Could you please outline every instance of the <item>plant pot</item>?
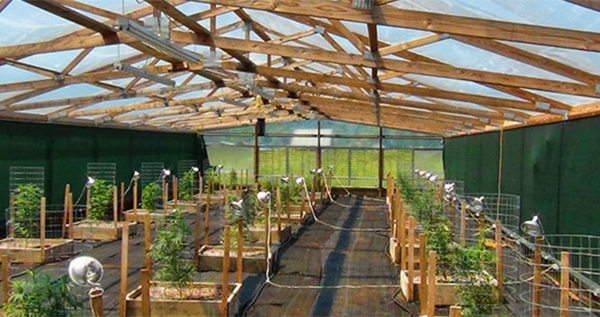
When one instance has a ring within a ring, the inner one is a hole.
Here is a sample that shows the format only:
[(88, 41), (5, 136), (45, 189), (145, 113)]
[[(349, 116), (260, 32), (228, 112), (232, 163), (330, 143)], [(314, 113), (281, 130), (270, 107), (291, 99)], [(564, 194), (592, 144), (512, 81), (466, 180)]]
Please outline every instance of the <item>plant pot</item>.
[(129, 235), (131, 236), (137, 233), (137, 222), (118, 222), (116, 229), (113, 221), (104, 221), (84, 220), (73, 223), (73, 239), (80, 240), (116, 240), (122, 237), (123, 226), (125, 225), (129, 226)]
[[(291, 236), (291, 226), (282, 224), (281, 230), (278, 230), (278, 223), (271, 223), (271, 229), (270, 234), (271, 242), (284, 242), (288, 240)], [(259, 224), (255, 225), (248, 226), (248, 234), (252, 242), (261, 241), (265, 241), (266, 232), (265, 231), (265, 224)]]
[[(449, 306), (457, 304), (457, 291), (459, 286), (470, 284), (470, 283), (456, 281), (454, 282), (436, 281), (435, 294), (435, 306)], [(420, 271), (414, 271), (414, 276), (413, 299), (419, 299), (421, 286), (421, 282)], [(405, 297), (408, 297), (408, 272), (404, 270), (400, 272), (400, 287)], [(499, 297), (496, 287), (494, 296)], [(493, 280), (492, 284), (497, 285), (496, 279), (491, 279)], [(484, 271), (483, 274), (489, 275), (490, 274)], [(438, 275), (437, 279), (441, 279)]]
[[(181, 299), (153, 298), (151, 295), (150, 304), (151, 316), (175, 316), (179, 317), (192, 316), (221, 316), (220, 309), (221, 304), (220, 293), (221, 285), (214, 283), (205, 283), (195, 282), (191, 284), (195, 287), (217, 290), (218, 296), (213, 299)], [(143, 316), (142, 312), (141, 293), (141, 286), (138, 287), (126, 295), (126, 316), (131, 317)], [(229, 295), (227, 299), (227, 316), (235, 316), (240, 304), (240, 294), (241, 284), (237, 283), (229, 283)], [(151, 281), (150, 289), (161, 287), (166, 284), (158, 282)], [(176, 294), (178, 290), (174, 290)]]
[(150, 222), (156, 222), (161, 220), (173, 210), (167, 210), (166, 214), (163, 209), (158, 209), (154, 212), (151, 213), (144, 209), (137, 209), (137, 216), (134, 212), (132, 208), (131, 210), (125, 211), (125, 220), (128, 222), (133, 222), (144, 223), (146, 218), (145, 218), (147, 214), (150, 214)]
[[(202, 211), (202, 206), (204, 206), (204, 203), (201, 204), (196, 202), (188, 201), (178, 201), (177, 203), (177, 207), (182, 213), (191, 214), (195, 214), (199, 211)], [(170, 200), (167, 204), (167, 208), (171, 210), (175, 210), (175, 202)]]
[(34, 238), (27, 239), (19, 238), (13, 239), (9, 238), (0, 240), (0, 255), (9, 255), (11, 262), (22, 263), (37, 263), (54, 262), (71, 257), (74, 253), (74, 245), (73, 240), (67, 239), (45, 239), (44, 255), (42, 255), (40, 244), (40, 239)]
[[(205, 245), (200, 248), (198, 252), (199, 254), (197, 266), (197, 271), (222, 271), (223, 267), (223, 260), (224, 250), (222, 245), (207, 246)], [(261, 273), (266, 272), (267, 267), (266, 262), (265, 247), (247, 246), (243, 247), (242, 271), (249, 273)], [(233, 272), (237, 270), (237, 248), (230, 248), (230, 258), (229, 271)]]

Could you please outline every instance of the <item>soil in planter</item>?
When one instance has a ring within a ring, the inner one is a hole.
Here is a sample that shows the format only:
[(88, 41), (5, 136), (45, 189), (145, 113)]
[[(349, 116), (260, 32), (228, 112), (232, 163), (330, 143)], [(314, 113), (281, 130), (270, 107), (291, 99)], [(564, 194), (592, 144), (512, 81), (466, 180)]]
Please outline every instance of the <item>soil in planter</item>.
[(196, 300), (220, 300), (221, 296), (221, 292), (220, 288), (212, 287), (184, 287), (181, 289), (171, 286), (150, 286), (150, 298), (153, 299)]
[[(248, 251), (244, 250), (242, 254), (244, 258), (259, 257), (264, 257), (265, 252), (263, 251), (265, 250)], [(222, 257), (224, 253), (223, 249), (214, 249), (210, 248), (212, 249), (207, 249), (200, 255), (205, 256), (218, 256)], [(237, 257), (237, 247), (233, 247), (232, 249), (231, 247), (229, 254), (230, 254), (230, 258), (235, 257)]]

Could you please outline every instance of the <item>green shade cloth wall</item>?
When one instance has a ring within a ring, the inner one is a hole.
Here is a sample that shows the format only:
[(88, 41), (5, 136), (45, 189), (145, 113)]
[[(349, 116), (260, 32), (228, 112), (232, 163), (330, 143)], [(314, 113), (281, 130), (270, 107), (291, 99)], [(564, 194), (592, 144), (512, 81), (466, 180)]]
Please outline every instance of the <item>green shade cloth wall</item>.
[(161, 162), (176, 175), (177, 160), (196, 159), (201, 165), (208, 157), (203, 139), (193, 134), (154, 132), (88, 127), (0, 121), (0, 203), (1, 211), (0, 235), (5, 236), (5, 210), (8, 206), (9, 196), (9, 168), (15, 166), (36, 166), (45, 168), (45, 190), (48, 204), (63, 204), (65, 184), (70, 184), (75, 201), (80, 194), (86, 179), (87, 162), (114, 162), (117, 166), (117, 186), (123, 181), (127, 187), (134, 170), (140, 170), (141, 162)]
[[(587, 118), (546, 125), (521, 128), (504, 131), (503, 144), (501, 193), (514, 194), (521, 196), (521, 220), (528, 219), (537, 214), (541, 217), (547, 234), (583, 234), (600, 235), (600, 133), (600, 117)], [(449, 138), (444, 139), (444, 162), (446, 178), (465, 181), (465, 193), (474, 192), (497, 193), (500, 143), (500, 132), (493, 132)]]

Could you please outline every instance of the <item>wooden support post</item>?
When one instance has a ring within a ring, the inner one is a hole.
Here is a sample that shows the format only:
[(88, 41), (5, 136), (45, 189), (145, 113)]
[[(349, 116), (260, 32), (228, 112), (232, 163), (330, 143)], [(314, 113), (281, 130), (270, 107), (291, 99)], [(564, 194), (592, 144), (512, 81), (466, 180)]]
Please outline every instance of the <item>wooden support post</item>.
[(395, 200), (397, 199), (395, 194), (392, 194), (389, 198), (389, 203), (390, 207), (389, 210), (389, 223), (391, 227), (390, 233), (390, 237), (392, 238), (397, 236), (398, 224), (397, 214), (397, 210), (395, 207)]
[(205, 212), (204, 234), (204, 244), (205, 246), (209, 245), (210, 225), (210, 194), (207, 193), (206, 199)]
[(427, 316), (431, 317), (435, 317), (435, 303), (436, 279), (437, 255), (436, 251), (429, 251), (428, 263), (427, 300)]
[(502, 233), (502, 224), (499, 219), (496, 223), (495, 233), (496, 251), (496, 273), (497, 287), (500, 295), (503, 293), (503, 269), (504, 265), (503, 260), (503, 256)]
[(90, 307), (92, 312), (92, 316), (95, 317), (103, 317), (103, 296), (104, 292), (102, 288), (95, 287), (90, 290), (88, 294), (90, 299)]
[(427, 266), (426, 235), (422, 232), (419, 236), (419, 256), (420, 264), (419, 262), (420, 276), (420, 293), (419, 291), (420, 299), (419, 297), (421, 315), (425, 315), (427, 312)]
[(460, 245), (465, 246), (466, 244), (466, 211), (467, 213), (466, 206), (466, 202), (461, 203), (461, 213), (460, 218), (461, 216), (460, 223)]
[(115, 230), (119, 230), (117, 229), (118, 223), (118, 195), (117, 186), (115, 185), (113, 185), (113, 218), (114, 226)]
[[(304, 193), (302, 193), (302, 195), (300, 207), (300, 215), (301, 219), (304, 219), (306, 203), (307, 203), (306, 198)], [(288, 218), (289, 216), (289, 208), (288, 210)], [(310, 208), (309, 209), (310, 211)]]
[(177, 209), (178, 207), (178, 178), (175, 176), (173, 176), (172, 181), (173, 192), (174, 208)]
[(168, 199), (168, 191), (169, 185), (166, 181), (162, 181), (164, 182), (163, 189), (163, 195), (162, 199), (163, 205), (163, 211), (166, 215), (168, 212), (168, 207), (167, 209)]
[(415, 238), (415, 219), (411, 215), (408, 222), (409, 226), (408, 237), (408, 287), (408, 293), (407, 300), (411, 301), (414, 300), (414, 280), (415, 274), (414, 270), (415, 262), (414, 254)]
[(459, 306), (451, 306), (450, 308), (450, 312), (449, 317), (461, 317), (462, 315), (462, 308)]
[(407, 265), (406, 234), (407, 225), (406, 224), (406, 213), (402, 210), (400, 208), (399, 220), (400, 218), (399, 225), (399, 237), (400, 237), (398, 242), (400, 247), (400, 259), (401, 267), (402, 271), (407, 269)]
[(122, 181), (121, 183), (120, 190), (120, 196), (118, 197), (121, 197), (119, 202), (120, 202), (119, 209), (121, 214), (123, 214), (125, 210), (124, 208), (125, 200), (125, 185)]
[(229, 295), (229, 277), (230, 255), (230, 227), (227, 223), (224, 228), (224, 245), (223, 243), (224, 250), (222, 272), (221, 309), (221, 316), (227, 316), (227, 299)]
[(7, 304), (9, 300), (10, 292), (10, 260), (9, 255), (5, 254), (1, 256), (2, 262), (2, 289), (3, 295), (2, 302), (3, 304)]
[(128, 261), (129, 239), (129, 226), (124, 224), (122, 232), (121, 254), (120, 277), (120, 283), (119, 306), (119, 317), (126, 317), (126, 297), (127, 291), (128, 269)]
[(136, 180), (134, 180), (133, 185), (133, 210), (134, 218), (137, 222), (137, 214), (138, 196), (138, 181)]
[(486, 219), (485, 221), (485, 216), (483, 211), (482, 210), (479, 214), (478, 225), (480, 226), (478, 227), (479, 233), (480, 235), (484, 235), (485, 233), (486, 226), (485, 225)]
[(310, 198), (310, 202), (312, 205), (315, 201), (316, 191), (316, 183), (318, 179), (317, 175), (316, 173), (313, 177), (313, 180), (311, 184)]
[(151, 316), (150, 290), (150, 271), (146, 269), (140, 269), (141, 291), (141, 300), (142, 312), (142, 316)]
[(203, 178), (201, 174), (202, 173), (198, 173), (198, 202), (200, 203), (202, 202), (203, 188)]
[(67, 226), (68, 214), (69, 202), (70, 184), (66, 184), (65, 186), (64, 199), (63, 216), (62, 223), (62, 228), (61, 237), (64, 238), (66, 234)]
[(384, 137), (383, 133), (383, 129), (381, 126), (379, 129), (379, 138), (378, 165), (378, 185), (379, 197), (383, 197), (382, 196), (383, 189), (382, 188), (384, 171), (384, 158), (383, 141)]
[(570, 272), (570, 256), (568, 252), (561, 252), (561, 267), (560, 298), (560, 317), (570, 317)]
[(152, 271), (152, 259), (150, 255), (151, 241), (151, 218), (149, 213), (145, 213), (147, 214), (144, 214), (144, 235), (145, 257), (145, 268), (150, 274)]
[(15, 197), (14, 193), (10, 193), (10, 200), (9, 205), (10, 203), (9, 211), (10, 215), (9, 230), (9, 237), (12, 239), (16, 238), (15, 237), (15, 207), (14, 203)]
[(278, 232), (281, 232), (282, 227), (281, 212), (282, 214), (281, 197), (280, 187), (278, 186), (276, 186), (276, 208), (278, 227), (277, 225)]
[(254, 181), (256, 184), (259, 180), (259, 174), (260, 160), (259, 141), (258, 132), (258, 128), (255, 124), (254, 143)]
[(87, 186), (86, 187), (86, 206), (85, 211), (86, 213), (84, 219), (87, 219), (89, 214), (89, 211), (91, 207), (91, 188)]
[(542, 280), (541, 273), (541, 249), (543, 238), (539, 237), (536, 237), (535, 242), (534, 261), (533, 274), (534, 274), (533, 278), (532, 309), (532, 317), (540, 317), (541, 293), (541, 284)]
[(40, 246), (41, 258), (43, 262), (45, 259), (45, 253), (46, 249), (45, 245), (46, 233), (46, 197), (42, 197), (41, 199), (40, 208)]
[(69, 193), (69, 198), (68, 223), (68, 237), (69, 239), (73, 239), (74, 235), (74, 230), (73, 225), (74, 217), (73, 194)]
[(269, 218), (270, 220), (270, 213), (269, 208), (265, 208), (263, 207), (265, 210), (265, 241), (264, 239), (265, 245), (265, 253), (268, 258), (268, 251), (270, 247), (271, 239), (271, 228)]
[(201, 220), (201, 213), (200, 209), (196, 209), (196, 214), (194, 228), (194, 253), (193, 257), (194, 261), (194, 265), (197, 265), (199, 260), (199, 254), (198, 254), (200, 246), (200, 242)]
[(244, 224), (242, 219), (238, 219), (238, 223), (237, 224), (238, 228), (237, 241), (237, 256), (236, 261), (237, 259), (236, 266), (236, 282), (238, 283), (242, 283), (243, 281), (243, 256), (244, 238), (243, 240), (244, 234)]

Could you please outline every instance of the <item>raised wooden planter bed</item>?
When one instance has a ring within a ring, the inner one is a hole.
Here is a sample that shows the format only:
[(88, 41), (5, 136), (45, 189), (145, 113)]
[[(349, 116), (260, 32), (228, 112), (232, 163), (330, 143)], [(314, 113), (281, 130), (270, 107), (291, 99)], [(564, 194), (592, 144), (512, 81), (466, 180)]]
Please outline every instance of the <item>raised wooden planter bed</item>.
[[(401, 248), (399, 244), (398, 239), (394, 238), (390, 238), (389, 249), (390, 255), (394, 263), (399, 264), (401, 260)], [(414, 269), (419, 269), (420, 261), (419, 252), (420, 254), (420, 248), (419, 244), (414, 244)], [(408, 243), (405, 247), (405, 254), (408, 258), (409, 248)], [(405, 261), (409, 261), (406, 258)]]
[[(213, 205), (223, 205), (223, 202), (224, 198), (222, 193), (217, 193), (219, 192), (211, 194), (210, 197), (210, 204)], [(201, 195), (200, 200), (201, 201), (204, 203), (206, 203), (207, 197), (206, 193)]]
[(40, 239), (36, 239), (32, 238), (28, 239), (20, 238), (10, 238), (0, 240), (0, 255), (9, 255), (11, 262), (22, 263), (41, 263), (58, 261), (71, 256), (74, 254), (74, 245), (73, 240), (67, 239), (44, 239), (44, 254), (42, 254), (42, 249), (40, 245)]
[[(150, 316), (175, 316), (179, 317), (194, 316), (220, 316), (221, 294), (221, 284), (194, 282), (193, 287), (188, 290), (190, 295), (196, 299), (167, 299), (162, 293), (166, 292), (178, 297), (180, 292), (175, 288), (167, 287), (166, 291), (163, 283), (157, 282), (151, 282), (150, 289)], [(131, 317), (142, 317), (141, 285), (126, 295), (126, 316)], [(240, 294), (241, 284), (235, 283), (229, 284), (229, 295), (227, 299), (227, 316), (235, 316), (240, 304)]]
[(171, 212), (166, 213), (165, 214), (163, 209), (151, 213), (144, 209), (137, 209), (137, 214), (138, 215), (134, 214), (133, 210), (127, 210), (125, 213), (125, 220), (128, 222), (135, 222), (144, 223), (146, 215), (149, 214), (151, 222), (156, 222), (161, 220)]
[[(202, 246), (198, 252), (199, 254), (197, 266), (197, 271), (223, 271), (223, 259), (224, 251), (222, 245), (212, 245), (210, 246)], [(265, 247), (249, 246), (244, 246), (243, 248), (242, 271), (249, 273), (265, 273), (267, 267), (266, 262)], [(233, 247), (230, 251), (230, 256), (229, 271), (233, 272), (237, 270), (237, 249)]]
[[(272, 223), (271, 226), (270, 238), (272, 243), (277, 242), (284, 242), (288, 240), (291, 236), (291, 226), (282, 224), (281, 230), (278, 230), (278, 223)], [(250, 238), (253, 242), (260, 241), (265, 241), (266, 232), (265, 231), (265, 225), (258, 225), (254, 226), (248, 226), (248, 233)]]
[(101, 221), (85, 220), (73, 223), (73, 239), (80, 240), (116, 240), (122, 237), (123, 226), (129, 226), (129, 235), (131, 236), (137, 234), (137, 222), (118, 222), (116, 228), (113, 221)]
[[(200, 203), (185, 201), (178, 201), (177, 204), (177, 208), (183, 212), (184, 213), (191, 214), (195, 214), (199, 211), (202, 211), (202, 207), (204, 203), (200, 204)], [(175, 209), (175, 205), (174, 201), (169, 201), (167, 204), (167, 209), (173, 210)]]

